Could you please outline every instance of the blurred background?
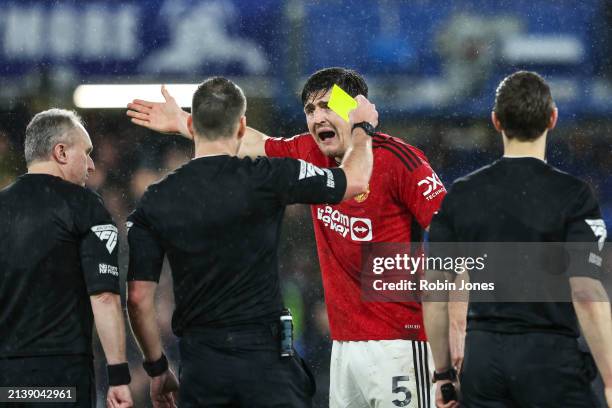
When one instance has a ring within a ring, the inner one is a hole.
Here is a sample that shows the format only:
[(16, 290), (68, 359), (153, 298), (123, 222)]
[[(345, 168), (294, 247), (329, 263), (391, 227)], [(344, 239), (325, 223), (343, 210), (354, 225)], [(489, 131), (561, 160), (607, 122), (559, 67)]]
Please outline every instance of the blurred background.
[[(74, 108), (83, 116), (93, 142), (96, 171), (90, 186), (101, 194), (121, 230), (121, 267), (125, 275), (127, 254), (124, 221), (147, 186), (188, 161), (192, 154), (192, 143), (178, 136), (156, 134), (131, 124), (125, 114), (125, 105), (133, 98), (161, 98), (158, 85), (146, 88), (133, 87), (139, 84), (196, 84), (211, 74), (233, 78), (245, 91), (248, 99), (248, 124), (271, 136), (290, 136), (307, 130), (298, 95), (306, 78), (318, 68), (338, 65), (355, 69), (364, 75), (370, 87), (370, 98), (379, 108), (381, 131), (404, 139), (422, 149), (445, 184), (501, 156), (501, 140), (488, 121), (497, 83), (516, 69), (536, 70), (550, 82), (560, 113), (558, 126), (549, 139), (548, 162), (589, 181), (597, 193), (608, 227), (612, 220), (612, 1), (600, 0), (558, 0), (356, 1), (246, 0), (50, 1), (0, 0), (0, 188), (25, 171), (22, 148), (25, 126), (36, 112), (53, 107)], [(315, 244), (307, 206), (291, 206), (286, 212), (281, 249), (281, 275), (286, 303), (294, 311), (298, 349), (314, 369), (318, 383), (317, 406), (327, 406), (330, 341)], [(167, 354), (178, 370), (176, 341), (169, 329), (173, 303), (170, 274), (166, 265), (160, 284), (158, 310)], [(138, 407), (148, 406), (148, 380), (140, 366), (141, 356), (133, 340), (128, 338), (128, 352), (133, 373), (132, 387)], [(95, 344), (100, 407), (105, 395), (105, 364), (100, 346)], [(169, 87), (185, 107), (191, 102), (188, 88)], [(91, 85), (120, 84), (122, 88), (91, 87)]]

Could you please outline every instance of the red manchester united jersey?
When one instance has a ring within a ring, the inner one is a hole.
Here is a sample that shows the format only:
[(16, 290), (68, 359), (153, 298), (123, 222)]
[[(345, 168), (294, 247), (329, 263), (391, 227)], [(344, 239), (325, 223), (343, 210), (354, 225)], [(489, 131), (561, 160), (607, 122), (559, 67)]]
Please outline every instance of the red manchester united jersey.
[[(325, 294), (332, 339), (342, 341), (386, 340), (401, 339), (426, 340), (420, 302), (367, 302), (362, 300), (360, 279), (361, 257), (362, 246), (374, 243), (405, 243), (420, 240), (434, 213), (438, 209), (446, 191), (422, 151), (397, 138), (382, 134), (378, 134), (373, 137), (374, 164), (368, 192), (335, 205), (312, 205), (311, 209)], [(271, 138), (266, 141), (265, 149), (268, 157), (289, 157), (301, 159), (320, 167), (337, 167), (335, 160), (323, 155), (311, 134), (302, 134), (289, 139)]]

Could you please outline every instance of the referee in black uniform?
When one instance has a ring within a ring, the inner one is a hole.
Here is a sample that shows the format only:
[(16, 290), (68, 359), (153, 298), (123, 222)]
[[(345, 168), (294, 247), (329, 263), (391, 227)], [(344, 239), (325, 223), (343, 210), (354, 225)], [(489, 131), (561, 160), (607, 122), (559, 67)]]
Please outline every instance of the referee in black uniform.
[[(151, 395), (155, 406), (173, 406), (177, 382), (163, 354), (154, 308), (154, 296), (165, 254), (171, 265), (176, 305), (172, 321), (173, 332), (180, 338), (181, 361), (179, 401), (181, 407), (309, 407), (315, 386), (313, 379), (299, 356), (281, 357), (279, 323), (283, 304), (279, 288), (277, 246), (285, 206), (292, 203), (336, 203), (366, 191), (372, 167), (371, 141), (360, 126), (353, 127), (352, 146), (340, 168), (322, 169), (300, 160), (259, 158), (255, 160), (236, 157), (246, 126), (246, 100), (240, 88), (227, 79), (217, 77), (204, 81), (193, 95), (192, 114), (188, 122), (195, 144), (195, 158), (158, 183), (149, 187), (135, 210), (128, 218), (130, 255), (128, 308), (133, 331), (143, 351), (146, 369), (151, 377)], [(352, 123), (367, 122), (375, 126), (378, 115), (373, 105), (359, 95), (359, 107), (351, 113)]]
[[(0, 192), (0, 328), (0, 386), (18, 390), (24, 387), (38, 387), (47, 391), (50, 387), (76, 387), (76, 403), (66, 403), (52, 406), (94, 407), (96, 386), (93, 375), (92, 326), (94, 320), (108, 363), (109, 385), (107, 400), (110, 407), (131, 407), (130, 378), (125, 353), (125, 330), (119, 294), (119, 276), (117, 264), (117, 228), (98, 195), (84, 187), (89, 174), (94, 171), (91, 140), (79, 117), (72, 111), (53, 109), (38, 113), (27, 126), (25, 138), (25, 156), (28, 172)], [(50, 396), (54, 394), (44, 391), (44, 395)]]
[[(579, 324), (604, 381), (608, 406), (612, 406), (612, 324), (609, 301), (601, 282), (601, 253), (607, 232), (597, 202), (587, 183), (547, 165), (545, 158), (546, 133), (554, 128), (558, 115), (547, 83), (536, 73), (521, 71), (506, 77), (498, 87), (491, 121), (503, 137), (504, 156), (490, 165), (456, 181), (430, 226), (430, 244), (445, 242), (505, 242), (509, 243), (564, 242), (571, 248), (584, 247), (586, 251), (570, 249), (569, 263), (561, 269), (569, 277), (568, 302), (484, 302), (470, 301), (467, 318), (467, 333), (462, 373), (460, 377), (462, 406), (473, 408), (488, 407), (577, 407), (592, 408), (598, 406), (589, 384), (596, 373), (592, 357), (578, 349)], [(425, 302), (425, 323), (433, 351), (438, 382), (437, 407), (454, 407), (456, 402), (442, 403), (441, 385), (455, 379), (449, 358), (447, 302)], [(524, 272), (543, 269), (527, 264), (502, 274), (517, 281), (534, 282), (541, 277)], [(549, 256), (545, 262), (548, 268), (554, 268), (555, 259)], [(542, 294), (550, 294), (550, 286), (539, 288)]]

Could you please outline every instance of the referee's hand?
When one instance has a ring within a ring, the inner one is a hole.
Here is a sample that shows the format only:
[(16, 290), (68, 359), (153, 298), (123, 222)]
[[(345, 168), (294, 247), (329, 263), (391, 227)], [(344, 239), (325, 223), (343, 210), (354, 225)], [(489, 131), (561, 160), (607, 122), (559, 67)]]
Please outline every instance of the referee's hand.
[(151, 378), (150, 390), (150, 394), (153, 405), (154, 408), (176, 408), (177, 394), (179, 388), (179, 384), (175, 375), (171, 369), (169, 369), (159, 376)]
[(117, 386), (110, 386), (107, 395), (107, 408), (129, 408), (133, 407), (133, 403), (131, 393), (128, 385), (121, 385)]
[[(452, 383), (448, 380), (441, 380), (436, 382), (436, 389), (435, 400), (436, 408), (460, 408), (458, 401), (454, 400), (445, 403), (442, 395), (441, 386), (447, 383)], [(457, 391), (457, 385), (458, 384), (454, 383), (455, 388)]]

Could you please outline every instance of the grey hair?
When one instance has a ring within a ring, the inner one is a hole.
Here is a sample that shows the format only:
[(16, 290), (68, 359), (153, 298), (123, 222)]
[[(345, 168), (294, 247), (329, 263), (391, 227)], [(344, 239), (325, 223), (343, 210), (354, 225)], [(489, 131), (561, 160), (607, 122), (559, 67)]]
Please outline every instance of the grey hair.
[(84, 123), (78, 114), (71, 110), (52, 108), (35, 115), (27, 126), (25, 134), (24, 150), (26, 163), (28, 166), (35, 161), (48, 159), (54, 147), (59, 143), (72, 144), (72, 131)]

